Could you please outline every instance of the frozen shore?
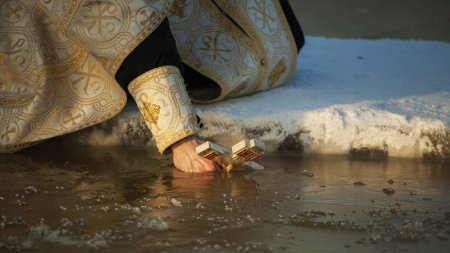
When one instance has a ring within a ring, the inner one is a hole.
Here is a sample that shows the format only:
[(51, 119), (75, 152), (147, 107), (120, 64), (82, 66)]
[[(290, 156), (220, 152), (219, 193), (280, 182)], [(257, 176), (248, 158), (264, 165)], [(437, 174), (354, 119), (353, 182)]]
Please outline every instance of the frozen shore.
[[(212, 139), (223, 145), (230, 145), (244, 137), (257, 137), (265, 142), (269, 151), (282, 150), (309, 153), (338, 154), (365, 154), (381, 156), (410, 157), (418, 157), (444, 159), (450, 159), (450, 43), (430, 41), (378, 40), (348, 40), (317, 37), (307, 37), (306, 45), (299, 56), (297, 72), (293, 80), (283, 87), (251, 96), (233, 99), (211, 105), (196, 105), (196, 111), (206, 125), (200, 135)], [(150, 135), (136, 107), (131, 105), (115, 118), (105, 123), (77, 133), (65, 139), (66, 141), (92, 145), (126, 145), (141, 146), (153, 145)]]

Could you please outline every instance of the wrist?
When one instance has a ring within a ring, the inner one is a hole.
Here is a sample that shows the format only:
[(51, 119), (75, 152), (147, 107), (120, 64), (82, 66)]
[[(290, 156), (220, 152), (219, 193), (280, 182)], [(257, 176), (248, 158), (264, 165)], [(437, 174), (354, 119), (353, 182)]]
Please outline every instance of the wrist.
[(199, 138), (198, 137), (196, 134), (191, 134), (193, 135), (190, 135), (181, 139), (173, 144), (171, 146), (172, 151), (177, 148), (183, 145), (184, 144), (191, 142), (197, 142)]

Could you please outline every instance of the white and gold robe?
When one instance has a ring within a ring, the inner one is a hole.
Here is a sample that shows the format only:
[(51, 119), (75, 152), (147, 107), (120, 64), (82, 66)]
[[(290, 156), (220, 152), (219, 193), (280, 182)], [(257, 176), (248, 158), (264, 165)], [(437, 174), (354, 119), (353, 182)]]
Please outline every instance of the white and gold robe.
[[(134, 48), (168, 17), (179, 52), (184, 62), (216, 82), (221, 88), (220, 96), (208, 102), (218, 101), (225, 98), (249, 94), (281, 85), (291, 78), (295, 70), (297, 49), (292, 35), (278, 1), (262, 0), (175, 0), (58, 0), (2, 0), (0, 4), (0, 152), (12, 152), (50, 138), (79, 130), (107, 120), (116, 115), (126, 105), (126, 94), (113, 77), (123, 61)], [(166, 141), (163, 152), (172, 144)], [(199, 130), (185, 131), (194, 133)]]

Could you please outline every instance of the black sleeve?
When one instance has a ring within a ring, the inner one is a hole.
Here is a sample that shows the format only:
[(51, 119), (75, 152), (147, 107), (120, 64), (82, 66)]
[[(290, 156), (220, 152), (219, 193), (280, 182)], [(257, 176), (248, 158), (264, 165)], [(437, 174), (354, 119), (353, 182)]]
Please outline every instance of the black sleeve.
[(170, 65), (178, 67), (186, 83), (188, 92), (190, 96), (199, 100), (208, 98), (218, 96), (217, 84), (210, 79), (204, 76), (197, 71), (182, 62), (181, 58), (177, 50), (175, 41), (171, 32), (169, 23), (167, 17), (155, 31), (154, 31), (131, 52), (120, 66), (115, 76), (118, 83), (126, 90), (131, 81), (140, 75), (152, 69), (166, 65)]
[(138, 76), (152, 69), (166, 65), (170, 65), (178, 67), (183, 76), (184, 72), (183, 63), (178, 53), (176, 46), (175, 41), (171, 32), (167, 17), (154, 31), (131, 52), (126, 58), (119, 68), (115, 76), (118, 83), (126, 90), (129, 83)]
[(304, 35), (304, 34), (298, 21), (288, 1), (289, 0), (280, 0), (280, 3), (287, 20), (289, 24), (290, 28), (295, 40), (297, 47), (297, 53), (299, 53), (305, 42)]

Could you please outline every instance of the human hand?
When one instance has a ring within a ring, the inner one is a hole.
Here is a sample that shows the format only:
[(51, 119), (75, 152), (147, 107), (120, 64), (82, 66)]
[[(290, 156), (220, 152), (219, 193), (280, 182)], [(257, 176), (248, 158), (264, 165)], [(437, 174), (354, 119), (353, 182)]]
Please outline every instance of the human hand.
[(178, 169), (185, 172), (192, 173), (202, 173), (215, 171), (217, 169), (217, 165), (213, 162), (209, 160), (197, 155), (196, 151), (196, 147), (202, 143), (201, 139), (195, 135), (192, 135), (181, 140), (172, 145), (173, 159), (174, 166)]

